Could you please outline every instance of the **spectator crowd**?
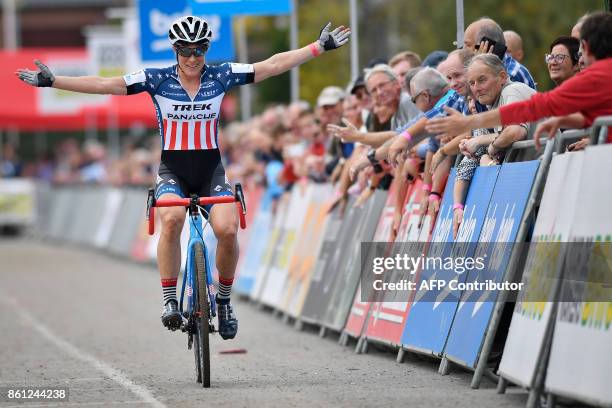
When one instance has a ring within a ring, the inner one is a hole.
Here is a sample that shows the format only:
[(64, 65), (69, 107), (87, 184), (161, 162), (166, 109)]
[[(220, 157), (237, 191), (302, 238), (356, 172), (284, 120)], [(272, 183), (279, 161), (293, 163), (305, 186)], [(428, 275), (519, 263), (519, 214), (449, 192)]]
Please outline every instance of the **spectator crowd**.
[[(455, 50), (435, 50), (424, 58), (409, 50), (401, 51), (387, 60), (378, 59), (370, 62), (348, 85), (329, 86), (321, 90), (314, 106), (302, 101), (269, 107), (247, 122), (235, 122), (223, 128), (218, 138), (228, 177), (232, 180), (265, 185), (272, 200), (302, 181), (331, 182), (337, 187), (329, 207), (345, 207), (351, 195), (361, 204), (378, 188), (388, 188), (392, 179), (396, 180), (398, 203), (402, 203), (409, 185), (420, 177), (427, 193), (420, 209), (435, 216), (451, 168), (457, 155), (463, 156), (457, 167), (454, 195), (455, 232), (462, 219), (463, 204), (470, 181), (477, 167), (501, 163), (513, 142), (541, 136), (543, 131), (552, 136), (559, 130), (589, 127), (597, 116), (612, 115), (612, 13), (596, 12), (584, 16), (551, 42), (548, 53), (542, 56), (542, 65), (531, 69), (546, 69), (555, 88), (540, 94), (530, 72), (521, 62), (526, 53), (519, 32), (503, 30), (495, 20), (483, 17), (466, 26), (462, 47)], [(56, 183), (153, 184), (161, 151), (158, 138), (153, 136), (141, 143), (124, 145), (121, 157), (109, 159), (105, 147), (97, 142), (87, 142), (81, 146), (73, 139), (64, 140), (34, 165), (20, 163), (11, 144), (5, 144), (0, 161), (0, 177), (24, 176), (37, 177)], [(394, 233), (400, 226), (402, 205), (398, 205), (394, 219)], [(569, 146), (570, 150), (584, 149), (589, 140), (583, 139)]]

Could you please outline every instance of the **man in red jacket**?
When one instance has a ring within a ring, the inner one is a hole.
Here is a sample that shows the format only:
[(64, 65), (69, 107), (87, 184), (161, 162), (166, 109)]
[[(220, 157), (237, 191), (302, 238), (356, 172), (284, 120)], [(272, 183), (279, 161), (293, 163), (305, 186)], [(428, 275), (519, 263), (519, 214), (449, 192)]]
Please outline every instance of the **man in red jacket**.
[[(464, 116), (456, 111), (446, 108), (450, 116), (428, 120), (427, 131), (450, 137), (469, 132), (471, 129), (490, 128), (501, 125), (505, 126), (525, 122), (533, 122), (546, 117), (551, 117), (538, 125), (534, 135), (537, 147), (541, 132), (546, 132), (553, 138), (559, 128), (582, 128), (591, 126), (595, 118), (612, 114), (612, 12), (596, 12), (589, 15), (581, 27), (581, 42), (582, 52), (587, 68), (549, 92), (535, 94), (528, 100), (506, 105), (502, 107), (475, 115)], [(612, 133), (608, 134), (608, 142), (612, 142)]]

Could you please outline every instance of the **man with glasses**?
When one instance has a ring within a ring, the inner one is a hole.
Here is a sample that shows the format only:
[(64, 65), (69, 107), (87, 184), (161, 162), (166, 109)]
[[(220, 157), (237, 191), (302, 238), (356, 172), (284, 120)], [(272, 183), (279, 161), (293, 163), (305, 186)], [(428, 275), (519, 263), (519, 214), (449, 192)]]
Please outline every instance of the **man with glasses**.
[[(594, 12), (587, 17), (580, 30), (582, 53), (587, 68), (564, 82), (552, 91), (534, 94), (529, 100), (514, 103), (486, 112), (466, 117), (449, 109), (449, 116), (430, 120), (427, 126), (429, 131), (443, 134), (448, 137), (467, 132), (471, 129), (490, 128), (501, 125), (505, 126), (525, 122), (533, 122), (546, 117), (550, 117), (538, 125), (534, 134), (536, 145), (539, 146), (539, 135), (545, 131), (552, 139), (560, 127), (569, 128), (582, 128), (591, 126), (594, 120), (600, 116), (612, 115), (612, 12)], [(612, 132), (608, 131), (608, 143), (612, 142)]]
[[(218, 146), (218, 128), (221, 102), (226, 92), (233, 87), (263, 80), (283, 73), (326, 52), (340, 47), (347, 43), (351, 33), (350, 29), (341, 26), (331, 31), (331, 22), (321, 30), (318, 39), (305, 47), (274, 55), (268, 59), (254, 64), (236, 64), (206, 65), (205, 56), (213, 37), (209, 24), (198, 16), (184, 16), (172, 22), (169, 28), (168, 37), (176, 54), (177, 64), (168, 68), (142, 70), (120, 77), (105, 78), (92, 76), (78, 77), (54, 76), (51, 70), (39, 61), (35, 61), (39, 71), (20, 69), (16, 73), (21, 80), (32, 86), (55, 88), (82, 93), (126, 95), (147, 92), (152, 98), (156, 110), (163, 151), (156, 186), (156, 198), (189, 197), (191, 193), (203, 196), (233, 195), (231, 185), (225, 174)], [(234, 207), (221, 205), (207, 208), (211, 225), (218, 240), (216, 261), (219, 274), (219, 291), (217, 295), (219, 332), (223, 339), (235, 338), (238, 323), (229, 300), (238, 257), (237, 230), (238, 221)], [(163, 291), (164, 307), (161, 319), (164, 326), (171, 330), (180, 328), (182, 321), (176, 296), (176, 284), (181, 262), (180, 237), (185, 218), (185, 210), (181, 208), (159, 208), (162, 227), (158, 248), (158, 262)]]
[(358, 142), (372, 146), (379, 146), (395, 135), (394, 129), (408, 122), (421, 113), (412, 101), (410, 96), (402, 90), (401, 84), (393, 70), (387, 64), (378, 64), (366, 72), (365, 78), (366, 88), (372, 99), (373, 106), (384, 106), (389, 108), (393, 113), (391, 117), (391, 131), (367, 133), (361, 132), (352, 124), (347, 121), (343, 121), (346, 127), (334, 125), (329, 125), (328, 130), (331, 135), (341, 138), (345, 141)]

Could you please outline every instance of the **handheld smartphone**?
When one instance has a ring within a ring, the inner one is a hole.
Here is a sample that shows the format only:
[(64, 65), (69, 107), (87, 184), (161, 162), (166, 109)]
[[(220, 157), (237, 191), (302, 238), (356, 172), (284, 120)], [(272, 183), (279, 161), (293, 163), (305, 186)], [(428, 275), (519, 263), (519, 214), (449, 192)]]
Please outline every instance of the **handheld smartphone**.
[(507, 50), (507, 46), (500, 44), (493, 40), (485, 36), (481, 38), (480, 42), (476, 44), (476, 49), (478, 50), (480, 46), (480, 43), (484, 42), (488, 42), (489, 46), (489, 47), (493, 46), (493, 53), (496, 55), (503, 61), (503, 59)]

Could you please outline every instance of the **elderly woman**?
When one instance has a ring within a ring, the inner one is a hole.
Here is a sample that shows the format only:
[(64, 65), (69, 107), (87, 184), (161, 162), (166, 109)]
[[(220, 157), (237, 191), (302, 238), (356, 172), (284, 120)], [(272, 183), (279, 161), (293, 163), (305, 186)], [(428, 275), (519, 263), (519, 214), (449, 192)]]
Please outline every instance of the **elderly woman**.
[(555, 39), (550, 46), (550, 52), (545, 55), (545, 60), (551, 80), (555, 83), (555, 86), (559, 86), (568, 79), (572, 77), (580, 71), (579, 62), (580, 54), (579, 49), (580, 43), (578, 39), (566, 36), (562, 36)]
[[(486, 165), (496, 164), (500, 162), (505, 151), (513, 142), (527, 138), (529, 125), (525, 123), (492, 129), (477, 129), (473, 131), (471, 138), (461, 140), (460, 149), (465, 156), (458, 167), (454, 191), (454, 235), (455, 237), (463, 217), (463, 207), (464, 199), (475, 170), (479, 164)], [(507, 73), (501, 60), (495, 54), (483, 54), (475, 57), (469, 62), (467, 73), (468, 81), (472, 95), (479, 103), (491, 109), (514, 102), (528, 99), (535, 91), (523, 83), (510, 81)]]

